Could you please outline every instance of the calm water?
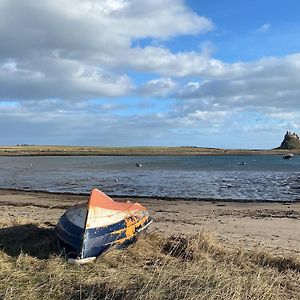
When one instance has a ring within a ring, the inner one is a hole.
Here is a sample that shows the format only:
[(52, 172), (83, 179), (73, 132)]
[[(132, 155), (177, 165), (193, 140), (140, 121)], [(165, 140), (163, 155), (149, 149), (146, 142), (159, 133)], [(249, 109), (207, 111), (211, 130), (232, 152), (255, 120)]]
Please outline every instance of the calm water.
[[(109, 156), (107, 157), (0, 157), (0, 187), (33, 190), (43, 190), (55, 192), (88, 193), (92, 187), (96, 187), (112, 195), (149, 196), (159, 196), (188, 198), (192, 197), (200, 199), (209, 198), (215, 199), (260, 200), (300, 200), (300, 156), (296, 156), (290, 160), (285, 160), (280, 156), (200, 156), (168, 157), (164, 156), (120, 157)], [(136, 167), (136, 163), (141, 163), (142, 167)], [(245, 161), (245, 165), (239, 164)]]

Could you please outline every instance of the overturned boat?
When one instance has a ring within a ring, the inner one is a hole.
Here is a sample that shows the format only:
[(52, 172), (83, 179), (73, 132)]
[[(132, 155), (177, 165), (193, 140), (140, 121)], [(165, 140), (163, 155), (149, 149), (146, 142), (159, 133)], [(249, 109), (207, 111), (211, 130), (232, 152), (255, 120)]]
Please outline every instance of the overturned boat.
[(66, 254), (71, 261), (84, 262), (89, 261), (94, 259), (112, 246), (121, 247), (127, 246), (135, 241), (139, 233), (150, 225), (152, 221), (147, 210), (140, 203), (124, 202), (116, 202), (105, 194), (97, 189), (93, 189), (90, 196), (88, 203), (78, 204), (68, 209), (60, 218), (56, 227), (56, 231), (60, 246), (64, 249)]

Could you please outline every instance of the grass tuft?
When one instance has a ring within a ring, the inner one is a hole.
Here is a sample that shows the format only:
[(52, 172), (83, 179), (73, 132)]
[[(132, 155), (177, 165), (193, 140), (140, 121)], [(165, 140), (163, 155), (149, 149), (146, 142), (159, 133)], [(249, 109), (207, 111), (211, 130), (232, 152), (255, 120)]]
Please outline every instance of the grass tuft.
[(11, 227), (0, 229), (0, 299), (19, 299), (23, 297), (30, 299), (148, 299), (248, 299), (254, 300), (285, 299), (300, 299), (300, 262), (298, 257), (279, 257), (262, 249), (255, 250), (248, 250), (239, 246), (235, 247), (221, 243), (210, 233), (202, 232), (192, 237), (165, 237), (152, 233), (141, 236), (135, 244), (124, 250), (111, 250), (90, 264), (78, 266), (68, 264), (60, 255), (56, 247), (56, 239), (53, 227), (44, 227), (33, 224), (17, 224)]

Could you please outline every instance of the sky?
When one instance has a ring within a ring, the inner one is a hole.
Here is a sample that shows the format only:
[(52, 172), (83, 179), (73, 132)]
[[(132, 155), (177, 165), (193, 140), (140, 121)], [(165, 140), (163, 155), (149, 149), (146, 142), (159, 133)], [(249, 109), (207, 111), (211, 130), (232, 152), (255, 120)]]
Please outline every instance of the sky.
[(187, 0), (42, 0), (0, 0), (0, 145), (29, 144), (60, 145), (131, 146), (187, 146), (260, 149), (268, 149), (279, 146), (286, 131), (300, 132), (300, 2), (295, 0), (246, 1), (242, 0)]

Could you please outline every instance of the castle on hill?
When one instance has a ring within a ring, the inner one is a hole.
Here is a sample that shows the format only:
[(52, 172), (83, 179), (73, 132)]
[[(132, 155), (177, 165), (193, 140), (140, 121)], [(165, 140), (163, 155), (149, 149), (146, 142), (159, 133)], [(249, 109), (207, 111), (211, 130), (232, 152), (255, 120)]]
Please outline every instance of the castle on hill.
[(295, 133), (292, 133), (288, 131), (287, 132), (284, 137), (286, 139), (295, 139), (299, 140), (299, 136)]
[(292, 133), (289, 131), (287, 131), (281, 144), (277, 149), (300, 149), (300, 140), (298, 134), (294, 133)]

